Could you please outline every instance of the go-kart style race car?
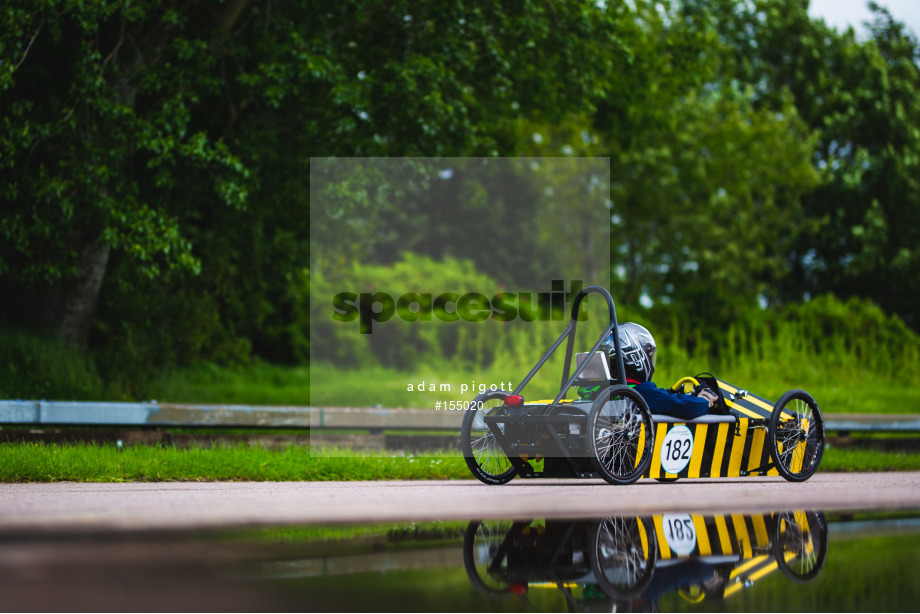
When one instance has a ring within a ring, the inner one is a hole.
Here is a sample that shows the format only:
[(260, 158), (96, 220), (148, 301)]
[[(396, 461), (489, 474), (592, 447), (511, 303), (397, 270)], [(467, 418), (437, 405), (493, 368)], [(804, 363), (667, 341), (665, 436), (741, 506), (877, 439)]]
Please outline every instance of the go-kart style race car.
[[(514, 478), (602, 478), (612, 484), (631, 484), (643, 476), (667, 483), (682, 478), (781, 476), (790, 481), (805, 481), (816, 472), (823, 454), (825, 435), (823, 418), (815, 399), (804, 390), (789, 390), (774, 403), (706, 373), (680, 379), (672, 388), (678, 395), (704, 385), (719, 396), (708, 414), (692, 420), (651, 413), (644, 398), (627, 383), (614, 302), (607, 289), (589, 285), (574, 298), (570, 323), (514, 391), (490, 390), (477, 396), (464, 416), (461, 429), (461, 450), (474, 476), (486, 484), (504, 484)], [(576, 354), (576, 370), (569, 376), (580, 304), (591, 292), (605, 297), (610, 321), (589, 352)], [(555, 399), (524, 402), (523, 389), (565, 340), (567, 340), (561, 387)], [(564, 399), (571, 387), (600, 387), (590, 400)], [(612, 335), (613, 347), (607, 345)]]
[(630, 517), (610, 517), (598, 520), (537, 519), (526, 521), (495, 520), (473, 521), (468, 525), (464, 541), (464, 567), (471, 582), (478, 592), (489, 597), (516, 596), (524, 598), (538, 589), (559, 589), (571, 611), (630, 611), (644, 602), (654, 604), (663, 596), (676, 591), (689, 602), (717, 601), (729, 598), (777, 570), (794, 583), (807, 583), (822, 571), (828, 551), (828, 526), (823, 512), (793, 511), (776, 513), (703, 515), (684, 513)]

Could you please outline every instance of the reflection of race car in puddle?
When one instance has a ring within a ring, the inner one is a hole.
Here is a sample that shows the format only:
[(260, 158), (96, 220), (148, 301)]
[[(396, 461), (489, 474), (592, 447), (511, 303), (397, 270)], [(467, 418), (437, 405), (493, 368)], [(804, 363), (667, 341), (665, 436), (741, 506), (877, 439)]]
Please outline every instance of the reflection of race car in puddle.
[(797, 584), (814, 579), (823, 567), (827, 552), (827, 525), (824, 513), (796, 511), (772, 514), (703, 516), (695, 514), (671, 514), (648, 517), (611, 517), (595, 521), (539, 520), (528, 522), (496, 521), (472, 521), (466, 530), (464, 546), (464, 566), (474, 586), (483, 594), (493, 596), (517, 595), (525, 598), (530, 591), (540, 589), (560, 589), (572, 610), (585, 610), (614, 603), (656, 603), (661, 596), (674, 590), (690, 601), (726, 599), (777, 569)]
[[(486, 484), (503, 484), (514, 478), (601, 477), (612, 484), (629, 484), (645, 476), (668, 482), (681, 478), (738, 477), (753, 475), (779, 475), (790, 481), (804, 481), (813, 475), (821, 461), (825, 437), (823, 418), (815, 400), (804, 390), (789, 390), (775, 404), (707, 374), (683, 378), (671, 388), (678, 395), (704, 386), (718, 398), (709, 414), (692, 420), (651, 413), (644, 398), (627, 383), (614, 303), (607, 290), (591, 285), (575, 297), (569, 326), (513, 391), (488, 391), (475, 398), (461, 425), (461, 449), (472, 474)], [(609, 323), (589, 351), (575, 356), (576, 367), (570, 376), (576, 327), (581, 301), (590, 293), (600, 294), (607, 301)], [(525, 386), (561, 344), (567, 340), (560, 391), (554, 399), (525, 403), (522, 395)], [(573, 386), (598, 387), (597, 395), (587, 400), (563, 399)]]

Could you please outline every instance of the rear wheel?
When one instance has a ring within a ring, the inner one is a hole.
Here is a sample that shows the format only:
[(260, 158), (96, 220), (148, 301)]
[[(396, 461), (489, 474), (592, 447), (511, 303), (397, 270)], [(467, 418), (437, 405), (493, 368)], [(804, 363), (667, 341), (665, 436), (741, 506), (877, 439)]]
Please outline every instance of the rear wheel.
[(469, 578), (476, 589), (482, 594), (488, 596), (508, 595), (509, 585), (507, 547), (502, 547), (514, 523), (504, 520), (486, 520), (484, 521), (473, 521), (468, 525), (464, 540), (464, 566)]
[(495, 415), (504, 405), (504, 400), (510, 393), (506, 391), (488, 391), (477, 396), (464, 416), (461, 429), (461, 447), (466, 463), (475, 477), (486, 484), (505, 484), (515, 476), (515, 470), (496, 438), (494, 433), (484, 421), (485, 417)]
[(646, 472), (650, 464), (654, 447), (654, 431), (650, 412), (644, 399), (630, 387), (620, 385), (602, 389), (594, 402), (588, 419), (587, 440), (588, 451), (599, 474), (610, 484), (629, 484), (634, 482)]
[(823, 417), (817, 404), (811, 395), (802, 390), (792, 390), (785, 393), (775, 405), (770, 419), (769, 428), (774, 463), (781, 476), (790, 481), (804, 481), (811, 477), (818, 468), (823, 454), (825, 437)]

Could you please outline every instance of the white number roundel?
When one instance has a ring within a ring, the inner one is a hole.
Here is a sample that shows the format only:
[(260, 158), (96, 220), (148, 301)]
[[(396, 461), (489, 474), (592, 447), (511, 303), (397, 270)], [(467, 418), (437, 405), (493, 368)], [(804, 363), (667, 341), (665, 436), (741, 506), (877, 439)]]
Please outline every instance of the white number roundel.
[(678, 515), (662, 515), (662, 524), (667, 543), (671, 550), (677, 555), (686, 556), (691, 554), (694, 550), (697, 542), (695, 528), (691, 515)]
[(689, 428), (683, 425), (679, 425), (669, 430), (662, 443), (660, 448), (661, 460), (661, 466), (666, 473), (676, 474), (683, 470), (688, 464), (691, 458), (693, 447), (693, 436)]

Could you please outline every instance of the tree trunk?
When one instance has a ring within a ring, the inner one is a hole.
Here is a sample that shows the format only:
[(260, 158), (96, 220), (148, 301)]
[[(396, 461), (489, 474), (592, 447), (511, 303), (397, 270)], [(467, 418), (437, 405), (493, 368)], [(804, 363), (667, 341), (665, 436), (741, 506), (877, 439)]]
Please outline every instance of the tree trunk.
[(96, 240), (84, 246), (79, 257), (79, 270), (76, 278), (66, 286), (64, 299), (60, 333), (64, 341), (81, 347), (86, 345), (95, 310), (97, 300), (107, 266), (110, 248)]

